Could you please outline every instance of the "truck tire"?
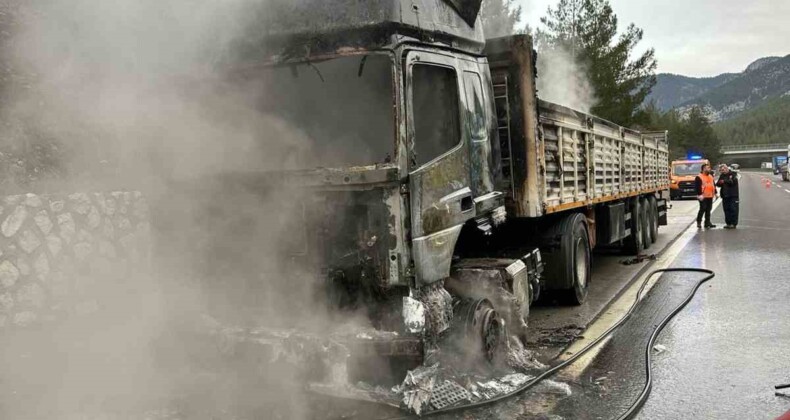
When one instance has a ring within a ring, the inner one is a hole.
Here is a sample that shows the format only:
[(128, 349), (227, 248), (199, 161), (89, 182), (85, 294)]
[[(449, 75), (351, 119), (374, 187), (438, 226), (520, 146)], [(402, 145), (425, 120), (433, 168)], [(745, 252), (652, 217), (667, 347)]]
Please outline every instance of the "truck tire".
[(785, 172), (783, 173), (782, 174), (782, 178), (784, 182), (786, 182), (790, 181), (790, 172)]
[(656, 243), (658, 239), (659, 222), (659, 218), (658, 203), (656, 197), (651, 195), (652, 196), (648, 196), (648, 200), (650, 212), (650, 223), (651, 237), (652, 243)]
[(559, 247), (544, 256), (546, 268), (544, 276), (549, 283), (548, 288), (557, 290), (560, 298), (565, 302), (575, 305), (580, 305), (584, 303), (587, 297), (591, 278), (591, 249), (588, 232), (584, 215), (577, 213), (565, 218), (552, 228), (552, 233), (559, 237)]
[(640, 199), (640, 207), (642, 228), (643, 242), (643, 246), (645, 250), (649, 249), (652, 245), (653, 241), (652, 237), (651, 222), (651, 210), (648, 198), (644, 197)]
[(631, 232), (629, 236), (625, 238), (623, 245), (624, 251), (628, 254), (637, 256), (642, 254), (644, 250), (643, 235), (642, 231), (643, 225), (641, 218), (641, 204), (639, 199), (636, 198), (631, 200), (630, 207), (631, 218), (630, 223)]

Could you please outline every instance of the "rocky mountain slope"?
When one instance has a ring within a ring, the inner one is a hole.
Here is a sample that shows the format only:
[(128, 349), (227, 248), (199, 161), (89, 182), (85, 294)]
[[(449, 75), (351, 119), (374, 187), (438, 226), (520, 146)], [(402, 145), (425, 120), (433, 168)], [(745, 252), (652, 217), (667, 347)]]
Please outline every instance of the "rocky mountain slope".
[(723, 121), (736, 117), (742, 113), (759, 107), (766, 102), (779, 98), (790, 96), (790, 55), (783, 57), (766, 57), (753, 62), (742, 73), (730, 74), (729, 73), (710, 78), (695, 78), (677, 75), (665, 74), (658, 75), (658, 81), (648, 101), (654, 101), (663, 110), (676, 108), (683, 112), (694, 106), (702, 106), (712, 121)]
[(653, 100), (661, 110), (666, 111), (698, 98), (712, 89), (714, 89), (728, 82), (737, 76), (737, 74), (727, 73), (715, 77), (705, 78), (697, 78), (680, 75), (666, 73), (657, 75), (657, 83), (647, 101)]

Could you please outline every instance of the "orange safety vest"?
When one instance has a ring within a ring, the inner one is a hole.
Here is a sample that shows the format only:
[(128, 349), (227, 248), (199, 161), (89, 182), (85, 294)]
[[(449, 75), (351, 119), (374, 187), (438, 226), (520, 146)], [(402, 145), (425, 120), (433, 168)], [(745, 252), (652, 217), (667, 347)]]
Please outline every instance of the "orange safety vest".
[(704, 198), (714, 198), (716, 193), (716, 189), (713, 176), (706, 174), (700, 174), (699, 176), (702, 182), (702, 194)]

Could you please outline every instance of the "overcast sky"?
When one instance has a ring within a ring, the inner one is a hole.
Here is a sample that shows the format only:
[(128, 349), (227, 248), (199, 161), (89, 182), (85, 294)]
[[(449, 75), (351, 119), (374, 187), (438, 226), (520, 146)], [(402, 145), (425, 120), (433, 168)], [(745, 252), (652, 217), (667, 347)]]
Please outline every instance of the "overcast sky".
[[(711, 76), (726, 72), (740, 72), (755, 59), (771, 55), (782, 56), (790, 54), (790, 0), (609, 0), (620, 21), (620, 29), (633, 22), (645, 32), (642, 47), (655, 47), (658, 61), (658, 71), (695, 76)], [(525, 20), (534, 28), (539, 27), (539, 18), (545, 16), (547, 7), (556, 5), (557, 0), (518, 0), (524, 7)]]

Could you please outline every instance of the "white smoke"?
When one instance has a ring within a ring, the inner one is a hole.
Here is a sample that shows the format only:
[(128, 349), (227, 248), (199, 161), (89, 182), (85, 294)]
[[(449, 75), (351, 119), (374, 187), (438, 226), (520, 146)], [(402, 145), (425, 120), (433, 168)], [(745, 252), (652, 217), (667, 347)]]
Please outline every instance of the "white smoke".
[[(228, 311), (235, 309), (233, 298), (257, 286), (255, 296), (264, 310), (272, 302), (291, 310), (278, 315), (283, 319), (309, 315), (322, 320), (321, 310), (311, 299), (309, 274), (298, 284), (289, 282), (275, 258), (290, 227), (299, 213), (285, 210), (256, 191), (230, 192), (221, 185), (210, 191), (218, 195), (205, 197), (213, 214), (186, 198), (168, 196), (161, 179), (186, 179), (232, 171), (246, 173), (281, 169), (288, 164), (284, 154), (309, 142), (301, 129), (260, 111), (259, 102), (266, 97), (262, 83), (230, 81), (219, 65), (260, 15), (262, 1), (252, 0), (194, 1), (188, 0), (20, 0), (13, 7), (17, 18), (11, 60), (28, 81), (4, 94), (1, 108), (3, 119), (20, 121), (64, 145), (71, 179), (59, 186), (60, 191), (70, 192), (95, 185), (143, 190), (148, 197), (164, 196), (163, 205), (153, 210), (171, 219), (168, 242), (157, 243), (157, 254), (169, 252), (168, 275), (134, 280), (135, 294), (106, 284), (106, 279), (95, 279), (105, 285), (102, 300), (105, 318), (70, 322), (49, 334), (12, 337), (0, 365), (1, 386), (0, 417), (53, 419), (86, 418), (231, 418), (235, 409), (265, 412), (272, 418), (301, 418), (305, 416), (300, 388), (290, 382), (293, 372), (246, 366), (215, 377), (207, 372), (223, 365), (210, 359), (190, 365), (191, 345), (170, 338), (170, 326), (181, 321), (197, 321), (209, 308), (208, 301), (224, 303)], [(227, 301), (205, 292), (205, 284), (188, 283), (191, 267), (214, 268), (213, 291), (228, 293)], [(142, 414), (159, 405), (177, 411), (171, 416)], [(183, 253), (182, 249), (217, 250), (215, 255)], [(93, 168), (101, 161), (109, 175), (104, 179)], [(248, 373), (245, 382), (235, 376), (240, 369)], [(276, 322), (278, 314), (266, 313), (267, 321)], [(1, 125), (0, 136), (7, 138), (7, 124)], [(76, 179), (84, 172), (89, 179)]]
[(541, 99), (569, 107), (584, 112), (590, 112), (596, 102), (595, 91), (588, 77), (588, 70), (574, 55), (569, 49), (558, 46), (550, 48), (548, 47), (540, 49), (537, 60), (538, 76), (537, 83), (538, 95)]

